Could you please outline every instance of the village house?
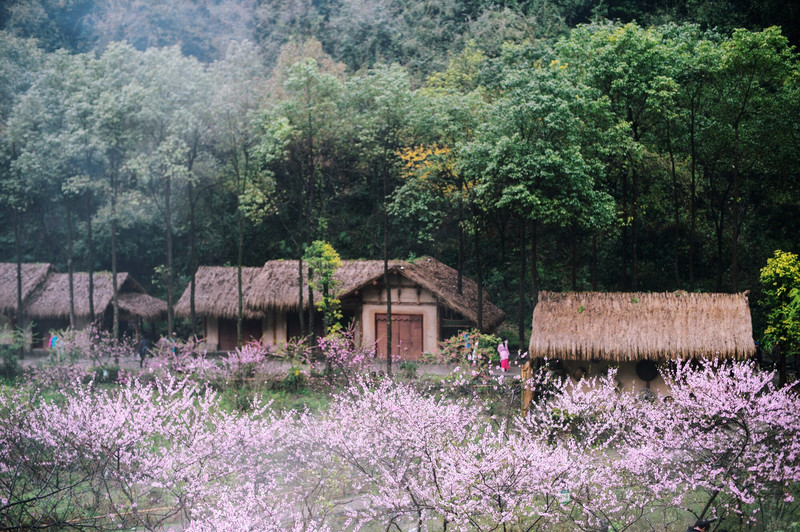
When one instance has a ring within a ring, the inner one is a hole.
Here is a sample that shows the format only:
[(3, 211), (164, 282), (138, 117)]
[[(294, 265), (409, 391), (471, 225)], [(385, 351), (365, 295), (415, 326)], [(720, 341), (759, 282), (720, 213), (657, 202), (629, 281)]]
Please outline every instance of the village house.
[(669, 293), (620, 293), (574, 292), (561, 293), (541, 291), (534, 311), (529, 351), (532, 360), (547, 360), (550, 366), (564, 376), (575, 379), (603, 374), (611, 367), (618, 368), (617, 378), (620, 388), (647, 395), (663, 391), (663, 381), (658, 373), (659, 366), (677, 360), (716, 358), (744, 359), (754, 355), (755, 347), (747, 292), (734, 294), (673, 292)]
[[(21, 325), (26, 337), (26, 350), (46, 347), (51, 331), (69, 328), (70, 307), (69, 274), (57, 273), (50, 264), (23, 264), (22, 272), (23, 288), (23, 308)], [(153, 323), (165, 318), (167, 310), (165, 302), (147, 294), (143, 287), (128, 273), (121, 272), (117, 275), (120, 330), (138, 335), (143, 322)], [(94, 272), (93, 277), (93, 300), (95, 320), (99, 320), (104, 328), (111, 328), (113, 317), (113, 297), (112, 274), (108, 272)], [(4, 325), (11, 326), (17, 317), (17, 282), (16, 263), (0, 263), (0, 308)], [(73, 285), (75, 320), (75, 329), (85, 328), (91, 324), (89, 297), (89, 273), (73, 273)]]
[[(419, 360), (423, 354), (436, 352), (440, 341), (478, 325), (477, 284), (463, 276), (461, 293), (458, 292), (458, 272), (429, 256), (412, 261), (390, 261), (389, 266), (389, 281), (391, 290), (393, 355), (405, 360)], [(242, 268), (243, 318), (243, 340), (260, 339), (271, 345), (278, 345), (300, 334), (300, 306), (299, 265), (297, 260), (276, 260), (266, 262), (262, 268)], [(336, 295), (340, 298), (344, 324), (353, 324), (357, 339), (362, 345), (377, 345), (379, 355), (385, 355), (387, 307), (383, 260), (344, 260), (334, 276), (339, 284)], [(236, 267), (200, 267), (197, 272), (195, 286), (195, 315), (203, 319), (203, 332), (207, 348), (212, 351), (232, 350), (236, 345), (236, 322), (238, 311), (237, 271)], [(483, 332), (493, 332), (503, 320), (504, 313), (484, 297), (481, 320)], [(190, 313), (190, 288), (186, 289), (176, 306), (176, 314), (188, 317)], [(308, 304), (307, 270), (303, 270), (303, 310), (307, 312)], [(322, 317), (318, 312), (315, 321), (315, 333), (322, 334)], [(314, 301), (318, 302), (322, 295), (315, 292)]]
[[(47, 263), (22, 263), (18, 272), (16, 263), (0, 263), (0, 329), (9, 331), (18, 325), (19, 309), (18, 300), (21, 295), (22, 306), (24, 310), (26, 304), (34, 290), (43, 283), (46, 278), (53, 270), (52, 265)], [(18, 279), (21, 283), (21, 293), (18, 295)], [(3, 337), (3, 342), (10, 342), (10, 338)]]

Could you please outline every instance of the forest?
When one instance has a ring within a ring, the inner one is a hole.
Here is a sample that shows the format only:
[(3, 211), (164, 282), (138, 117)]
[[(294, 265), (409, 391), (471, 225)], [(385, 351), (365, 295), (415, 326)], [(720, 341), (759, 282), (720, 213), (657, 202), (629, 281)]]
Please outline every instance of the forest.
[[(538, 290), (665, 291), (751, 291), (755, 336), (761, 335), (759, 273), (777, 249), (797, 253), (800, 225), (800, 61), (794, 47), (800, 40), (800, 7), (793, 2), (730, 0), (641, 1), (473, 0), (222, 0), (155, 2), (140, 0), (13, 0), (0, 9), (0, 261), (51, 262), (62, 271), (128, 271), (170, 305), (170, 311), (199, 265), (261, 266), (267, 259), (300, 259), (313, 241), (327, 241), (343, 259), (404, 259), (431, 255), (475, 279), (507, 314), (509, 327), (524, 337)], [(191, 324), (175, 322), (176, 329), (190, 331)]]

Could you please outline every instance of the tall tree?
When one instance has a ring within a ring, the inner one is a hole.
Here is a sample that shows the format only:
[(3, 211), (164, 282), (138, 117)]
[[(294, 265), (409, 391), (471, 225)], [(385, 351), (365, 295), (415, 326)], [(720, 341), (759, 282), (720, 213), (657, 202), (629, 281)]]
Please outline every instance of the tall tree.
[[(462, 154), (464, 168), (477, 178), (476, 195), (478, 204), (488, 214), (504, 211), (513, 218), (532, 221), (533, 227), (548, 225), (569, 228), (576, 249), (577, 229), (594, 230), (610, 224), (613, 218), (613, 202), (608, 194), (599, 190), (596, 183), (603, 171), (600, 146), (613, 139), (602, 130), (610, 121), (602, 115), (610, 112), (597, 99), (597, 92), (572, 80), (567, 65), (555, 61), (546, 67), (537, 61), (532, 65), (511, 61), (505, 66), (499, 83), (501, 96), (493, 103), (489, 117), (476, 135), (476, 139), (463, 147)], [(577, 255), (573, 251), (572, 288), (576, 289)], [(525, 255), (525, 232), (519, 229), (520, 248)], [(526, 313), (520, 308), (519, 334), (524, 338), (522, 316)], [(530, 267), (535, 271), (539, 265), (534, 263)]]
[[(296, 62), (288, 68), (283, 86), (285, 98), (278, 106), (277, 113), (287, 120), (292, 132), (287, 152), (289, 156), (288, 165), (292, 182), (288, 183), (293, 193), (282, 214), (284, 219), (293, 217), (288, 210), (299, 205), (299, 217), (294, 218), (301, 222), (294, 229), (299, 265), (298, 275), (300, 290), (298, 295), (301, 314), (304, 307), (302, 289), (304, 251), (314, 241), (323, 237), (322, 232), (326, 225), (324, 203), (332, 198), (324, 197), (324, 180), (323, 167), (330, 157), (330, 146), (337, 131), (338, 116), (337, 107), (340, 101), (342, 88), (338, 79), (332, 74), (321, 71), (316, 60), (312, 58), (305, 58)], [(307, 296), (308, 306), (308, 334), (315, 335), (315, 308), (313, 291), (309, 283)], [(309, 280), (311, 275), (309, 264)]]
[[(101, 86), (93, 107), (92, 122), (102, 158), (102, 177), (108, 190), (110, 247), (112, 275), (113, 337), (117, 338), (119, 334), (118, 265), (118, 232), (119, 224), (118, 209), (120, 195), (131, 186), (132, 168), (128, 165), (136, 155), (142, 132), (140, 118), (144, 95), (142, 87), (135, 79), (141, 66), (142, 55), (127, 44), (111, 44), (99, 59), (94, 84)], [(90, 85), (86, 90), (94, 90)]]
[(265, 90), (267, 80), (261, 59), (253, 43), (246, 42), (232, 43), (225, 59), (215, 62), (210, 69), (215, 88), (213, 104), (214, 111), (212, 125), (217, 155), (221, 161), (224, 174), (235, 199), (237, 235), (236, 247), (237, 251), (237, 344), (241, 345), (242, 336), (243, 302), (242, 273), (246, 216), (244, 202), (261, 167), (255, 152), (259, 139), (260, 112), (264, 107), (268, 95)]
[(389, 66), (378, 66), (361, 75), (352, 78), (346, 86), (347, 102), (351, 111), (350, 118), (355, 126), (355, 139), (360, 149), (363, 174), (374, 199), (374, 217), (381, 222), (375, 225), (382, 228), (382, 243), (374, 242), (381, 251), (384, 263), (384, 281), (387, 303), (387, 373), (392, 373), (392, 322), (391, 312), (392, 290), (388, 266), (390, 251), (390, 220), (388, 207), (391, 200), (391, 194), (398, 183), (401, 165), (399, 154), (401, 149), (409, 143), (411, 118), (416, 112), (416, 100), (410, 86), (410, 81), (406, 72), (397, 65)]
[(752, 125), (760, 119), (759, 114), (772, 111), (770, 103), (790, 75), (797, 60), (787, 40), (775, 26), (760, 32), (736, 30), (730, 39), (722, 42), (720, 61), (714, 75), (714, 91), (711, 111), (713, 123), (709, 132), (717, 136), (718, 153), (724, 160), (721, 170), (724, 180), (724, 189), (729, 190), (725, 210), (729, 212), (731, 228), (730, 270), (732, 290), (739, 290), (739, 249), (742, 227), (746, 216), (751, 207), (748, 197), (747, 188), (758, 162), (763, 156), (763, 147), (768, 141), (768, 137), (759, 137), (759, 128)]
[[(464, 92), (453, 86), (448, 87), (444, 85), (417, 91), (418, 107), (425, 110), (415, 117), (414, 134), (423, 144), (402, 151), (403, 162), (402, 183), (394, 192), (389, 213), (404, 220), (416, 230), (414, 234), (417, 243), (433, 244), (440, 254), (450, 245), (449, 239), (439, 238), (438, 232), (455, 230), (457, 234), (457, 290), (461, 294), (466, 258), (466, 233), (473, 195), (470, 190), (475, 182), (466, 178), (457, 170), (458, 156), (458, 146), (472, 138), (485, 118), (487, 108), (485, 100), (479, 89)], [(468, 85), (472, 83), (453, 73), (453, 77), (458, 77)]]
[(718, 61), (719, 47), (705, 35), (699, 34), (695, 26), (682, 26), (677, 28), (672, 38), (675, 45), (678, 73), (676, 78), (680, 88), (677, 98), (679, 119), (683, 124), (684, 137), (682, 151), (689, 160), (689, 236), (687, 264), (689, 290), (695, 290), (695, 265), (697, 254), (698, 191), (700, 187), (698, 166), (699, 150), (698, 143), (709, 98), (713, 71)]
[(141, 181), (145, 183), (155, 203), (162, 213), (166, 247), (167, 331), (170, 338), (174, 329), (175, 282), (173, 232), (175, 212), (174, 201), (185, 197), (181, 192), (191, 179), (194, 164), (199, 156), (201, 130), (208, 128), (208, 122), (203, 122), (211, 102), (211, 87), (204, 69), (197, 60), (183, 56), (177, 48), (153, 49), (145, 52), (138, 77), (143, 89), (143, 98), (140, 119), (144, 131), (143, 142), (138, 157), (131, 164)]
[(17, 311), (14, 317), (14, 325), (20, 327), (23, 319), (21, 266), (22, 262), (22, 239), (23, 217), (29, 205), (30, 185), (24, 182), (19, 172), (11, 166), (18, 154), (18, 150), (9, 134), (8, 121), (14, 105), (20, 97), (36, 79), (42, 60), (42, 54), (33, 41), (14, 37), (4, 31), (0, 31), (0, 204), (3, 208), (3, 216), (6, 228), (10, 225), (13, 229), (14, 255), (17, 263), (16, 290)]
[[(608, 23), (596, 23), (574, 29), (568, 38), (559, 42), (558, 49), (563, 61), (577, 68), (586, 84), (599, 90), (608, 98), (618, 121), (625, 121), (629, 128), (629, 141), (624, 150), (620, 152), (615, 173), (619, 176), (620, 195), (617, 199), (623, 222), (621, 238), (622, 252), (622, 287), (637, 290), (638, 276), (639, 246), (642, 212), (640, 197), (649, 184), (642, 169), (642, 157), (647, 148), (646, 137), (659, 121), (664, 103), (674, 96), (676, 88), (668, 58), (672, 51), (659, 28), (644, 29), (633, 23), (623, 25)], [(629, 247), (631, 258), (630, 268), (628, 264)]]
[[(75, 326), (74, 261), (75, 223), (77, 204), (86, 186), (87, 179), (83, 172), (84, 153), (81, 144), (73, 138), (74, 114), (72, 106), (76, 95), (87, 81), (87, 58), (62, 51), (47, 56), (42, 74), (34, 84), (16, 104), (10, 120), (10, 130), (19, 154), (12, 165), (23, 179), (37, 190), (44, 197), (60, 200), (63, 211), (55, 208), (59, 203), (55, 202), (48, 211), (59, 220), (66, 218), (66, 238), (65, 251), (69, 282), (69, 318), (71, 326)], [(62, 241), (60, 234), (55, 236), (58, 243)]]

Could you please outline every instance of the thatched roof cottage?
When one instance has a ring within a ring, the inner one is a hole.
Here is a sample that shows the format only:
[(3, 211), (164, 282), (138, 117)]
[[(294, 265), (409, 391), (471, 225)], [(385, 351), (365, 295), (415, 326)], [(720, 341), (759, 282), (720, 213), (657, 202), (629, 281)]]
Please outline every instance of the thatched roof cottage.
[(747, 292), (735, 294), (674, 292), (668, 293), (613, 293), (579, 292), (558, 293), (541, 291), (534, 311), (529, 350), (530, 357), (561, 361), (567, 374), (576, 377), (586, 373), (605, 372), (610, 365), (619, 367), (618, 377), (623, 385), (632, 389), (647, 388), (658, 384), (660, 378), (655, 373), (656, 364), (667, 361), (706, 357), (747, 358), (756, 353)]
[[(236, 267), (200, 266), (195, 275), (195, 315), (203, 320), (203, 335), (210, 350), (231, 350), (237, 345), (238, 290), (238, 272)], [(261, 339), (264, 328), (264, 315), (243, 305), (242, 335), (245, 342), (254, 339)], [(242, 280), (243, 304), (247, 294), (252, 290), (253, 280), (261, 269), (254, 267), (242, 267)], [(175, 307), (176, 315), (189, 318), (191, 314), (190, 306), (191, 284), (185, 290)]]
[[(460, 330), (478, 326), (477, 285), (470, 279), (463, 277), (461, 295), (457, 289), (457, 271), (430, 257), (424, 257), (413, 261), (391, 261), (389, 265), (392, 302), (393, 341), (400, 345), (392, 352), (408, 359), (416, 359), (426, 352), (435, 352), (440, 340), (448, 338)], [(300, 310), (298, 261), (292, 260), (267, 261), (262, 268), (243, 270), (244, 315), (247, 323), (243, 325), (243, 339), (260, 337), (272, 344), (278, 344), (300, 334), (299, 317)], [(345, 321), (355, 323), (360, 340), (367, 346), (377, 342), (381, 353), (385, 347), (380, 342), (386, 332), (386, 296), (383, 261), (361, 260), (344, 260), (335, 275), (339, 284), (337, 295), (341, 301)], [(237, 305), (236, 286), (236, 268), (202, 267), (197, 271), (195, 305), (197, 315), (203, 317), (205, 337), (210, 349), (228, 350), (234, 348)], [(504, 313), (484, 297), (482, 321), (484, 331), (493, 331), (503, 321)], [(189, 316), (189, 291), (188, 287), (176, 306), (176, 314)], [(303, 311), (308, 309), (308, 286), (304, 267), (303, 278)], [(316, 332), (321, 333), (321, 317), (315, 320)], [(315, 294), (315, 302), (320, 300), (321, 294)]]
[[(69, 274), (56, 273), (49, 264), (23, 264), (24, 324), (29, 347), (43, 347), (51, 330), (68, 328), (69, 324), (70, 307)], [(120, 272), (117, 276), (121, 329), (137, 328), (140, 320), (154, 322), (165, 318), (167, 310), (165, 302), (147, 294), (144, 288), (128, 273)], [(112, 276), (111, 272), (94, 272), (93, 279), (95, 319), (101, 319), (105, 325), (110, 327), (113, 312), (112, 301), (113, 295)], [(73, 273), (73, 289), (76, 320), (75, 327), (81, 328), (90, 325), (89, 292), (89, 273)], [(16, 310), (16, 264), (0, 263), (0, 306), (7, 317)]]
[[(69, 326), (70, 303), (68, 274), (51, 273), (32, 295), (27, 305), (26, 316), (35, 322), (42, 336), (51, 329), (61, 329)], [(165, 319), (167, 311), (166, 302), (148, 295), (144, 289), (129, 273), (119, 272), (117, 277), (121, 330), (125, 330), (127, 322), (134, 328), (139, 320), (152, 322)], [(95, 317), (109, 324), (113, 316), (113, 291), (112, 274), (108, 272), (95, 272), (93, 276), (93, 284)], [(80, 328), (88, 326), (91, 321), (89, 303), (89, 273), (73, 273), (73, 289), (76, 320), (75, 327)]]
[[(10, 325), (17, 313), (18, 294), (17, 289), (17, 263), (0, 263), (0, 312), (3, 316), (2, 323)], [(22, 263), (21, 267), (22, 293), (23, 309), (32, 292), (46, 279), (52, 270), (52, 265), (45, 263)]]

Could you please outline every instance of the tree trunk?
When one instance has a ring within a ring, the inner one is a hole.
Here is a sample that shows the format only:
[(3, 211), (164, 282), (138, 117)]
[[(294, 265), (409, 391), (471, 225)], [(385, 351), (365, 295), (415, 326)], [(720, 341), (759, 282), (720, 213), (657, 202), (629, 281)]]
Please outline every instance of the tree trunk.
[(527, 252), (525, 223), (524, 219), (520, 221), (519, 235), (520, 247), (520, 255), (519, 260), (520, 264), (519, 277), (519, 298), (518, 321), (518, 334), (520, 345), (522, 345), (525, 337), (526, 289), (526, 285), (525, 280), (527, 271), (526, 258)]
[[(118, 191), (117, 178), (114, 174), (112, 178), (111, 220), (110, 218), (112, 267), (112, 293), (113, 315), (113, 323), (112, 327), (113, 335), (114, 340), (119, 338), (119, 312), (118, 295), (117, 272), (117, 253), (116, 230), (116, 218), (117, 196)], [(115, 363), (119, 363), (118, 362), (115, 356)]]
[(384, 267), (384, 280), (387, 299), (386, 303), (387, 315), (387, 325), (386, 336), (387, 348), (386, 353), (387, 375), (392, 376), (392, 341), (393, 337), (392, 332), (392, 300), (391, 285), (389, 280), (388, 255), (388, 245), (389, 241), (388, 230), (388, 215), (386, 203), (386, 196), (388, 185), (388, 179), (385, 172), (384, 174), (384, 233), (383, 251)]
[(679, 189), (673, 148), (671, 136), (670, 124), (667, 124), (667, 136), (673, 191), (673, 213), (674, 235), (673, 247), (674, 259), (674, 271), (676, 288), (680, 288), (680, 274), (679, 251), (679, 230), (680, 226), (679, 211)]
[(87, 239), (88, 247), (87, 258), (88, 262), (89, 304), (89, 316), (90, 322), (95, 322), (94, 294), (94, 286), (93, 273), (94, 269), (93, 248), (92, 220), (91, 203), (92, 205), (91, 195), (87, 195)]
[(577, 268), (578, 258), (577, 231), (576, 224), (573, 222), (570, 229), (571, 247), (571, 287), (572, 291), (577, 291)]
[(597, 291), (597, 271), (598, 267), (597, 252), (597, 233), (592, 233), (592, 246), (591, 285), (593, 291)]
[(67, 199), (66, 202), (67, 228), (67, 264), (68, 274), (69, 296), (69, 306), (70, 304), (69, 318), (70, 328), (75, 329), (75, 308), (74, 285), (73, 249), (73, 235), (72, 212), (71, 199)]
[(196, 274), (198, 267), (198, 262), (196, 246), (196, 224), (195, 213), (196, 205), (195, 188), (190, 180), (189, 187), (190, 228), (189, 235), (189, 258), (191, 274), (190, 281), (190, 314), (191, 330), (193, 335), (197, 337), (197, 320), (195, 304), (196, 278)]
[(474, 240), (475, 250), (476, 268), (477, 280), (476, 278), (477, 288), (477, 327), (479, 331), (483, 331), (483, 288), (482, 269), (481, 252), (480, 254), (479, 230), (476, 228)]
[(733, 290), (734, 292), (738, 291), (738, 245), (741, 220), (743, 216), (743, 211), (742, 202), (740, 196), (740, 177), (739, 144), (739, 124), (738, 121), (734, 124), (734, 150), (733, 173), (734, 181), (733, 185), (732, 234), (732, 247), (731, 270)]
[[(191, 331), (193, 336), (197, 337), (197, 320), (195, 304), (196, 273), (199, 266), (198, 261), (196, 245), (196, 205), (198, 192), (196, 189), (193, 179), (189, 178), (188, 183), (189, 215), (189, 266), (191, 271), (190, 284), (190, 313)], [(194, 140), (188, 166), (189, 172), (193, 172), (193, 164), (196, 159), (199, 140), (199, 132), (195, 130)]]
[(165, 175), (165, 192), (164, 196), (165, 214), (165, 233), (167, 253), (167, 325), (168, 337), (172, 338), (174, 326), (174, 287), (172, 230), (171, 217), (171, 178)]
[(464, 220), (463, 211), (463, 202), (461, 197), (459, 195), (458, 204), (458, 248), (457, 271), (457, 291), (459, 295), (463, 295), (463, 279), (464, 257), (464, 241), (463, 218)]
[(631, 281), (631, 287), (633, 291), (638, 290), (638, 173), (634, 165), (632, 173), (632, 191), (631, 214), (631, 225), (632, 260)]
[(299, 300), (298, 298), (299, 320), (300, 330), (302, 335), (307, 334), (307, 331), (305, 327), (304, 296), (303, 291), (304, 287), (303, 282), (303, 259), (302, 246), (300, 252), (300, 256), (298, 262), (298, 286)]
[(689, 290), (694, 291), (694, 267), (695, 247), (696, 225), (696, 151), (695, 122), (696, 120), (694, 102), (691, 109), (690, 128), (690, 162), (691, 172), (690, 195), (690, 219), (689, 252), (688, 263), (689, 269)]
[[(16, 311), (14, 314), (14, 322), (13, 326), (15, 332), (21, 331), (24, 324), (24, 311), (22, 291), (22, 265), (21, 242), (21, 229), (20, 212), (15, 207), (14, 212), (14, 243), (16, 259)], [(21, 344), (19, 354), (21, 358), (24, 351)]]
[(240, 206), (237, 205), (238, 244), (237, 257), (237, 301), (238, 305), (237, 310), (237, 347), (242, 347), (242, 332), (243, 310), (243, 294), (242, 271), (243, 256), (244, 226), (243, 216), (241, 212)]
[(621, 231), (621, 259), (620, 278), (621, 290), (625, 292), (628, 288), (628, 242), (629, 238), (628, 233), (628, 197), (627, 170), (622, 172), (621, 177), (622, 198), (621, 203), (622, 224)]
[(538, 261), (537, 238), (538, 223), (535, 219), (532, 223), (531, 232), (531, 268), (532, 290), (532, 309), (535, 309), (538, 302), (539, 281), (538, 274)]
[(313, 272), (310, 266), (307, 271), (308, 289), (308, 314), (309, 332), (312, 345), (316, 345), (315, 317), (314, 298), (313, 290), (311, 286), (311, 283)]

